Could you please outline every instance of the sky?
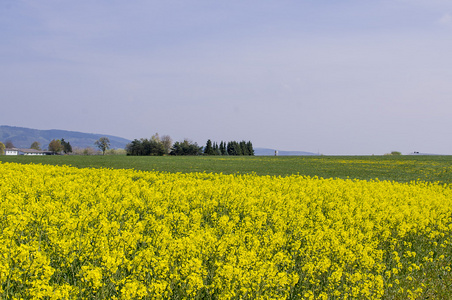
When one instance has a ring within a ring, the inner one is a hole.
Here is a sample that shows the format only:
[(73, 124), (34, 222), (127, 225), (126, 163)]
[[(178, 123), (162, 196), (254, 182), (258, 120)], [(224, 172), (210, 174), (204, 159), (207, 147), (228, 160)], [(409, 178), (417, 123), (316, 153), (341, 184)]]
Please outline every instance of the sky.
[(253, 146), (291, 151), (305, 151), (331, 155), (381, 155), (391, 151), (452, 154), (452, 0), (274, 0), (232, 0), (228, 1), (174, 0), (165, 1), (143, 0), (126, 1), (122, 0), (0, 0), (0, 124), (39, 129), (57, 129), (113, 135), (129, 139), (150, 138), (153, 134), (170, 135), (175, 142), (186, 138), (204, 146), (208, 138), (214, 141), (250, 140)]

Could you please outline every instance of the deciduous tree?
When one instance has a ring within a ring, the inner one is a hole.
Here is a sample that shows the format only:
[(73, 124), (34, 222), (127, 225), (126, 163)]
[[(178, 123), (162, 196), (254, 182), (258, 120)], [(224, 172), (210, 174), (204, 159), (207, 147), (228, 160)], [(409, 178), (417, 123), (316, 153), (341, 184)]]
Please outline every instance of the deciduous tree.
[(105, 151), (109, 149), (110, 149), (110, 142), (108, 138), (106, 137), (101, 137), (94, 143), (99, 150), (101, 150), (103, 155), (105, 155)]
[(147, 155), (156, 156), (161, 156), (165, 154), (165, 150), (162, 143), (161, 143), (159, 138), (153, 138), (156, 136), (153, 136), (150, 140), (146, 139), (141, 139), (143, 151), (144, 152), (140, 155), (144, 155), (149, 156)]
[(161, 137), (161, 141), (165, 150), (165, 154), (169, 154), (171, 150), (172, 142), (172, 140), (170, 136), (169, 135), (165, 135)]
[(200, 155), (202, 152), (202, 147), (198, 146), (197, 142), (192, 142), (186, 139), (182, 142), (175, 142), (170, 153), (172, 155)]
[(48, 150), (52, 152), (57, 153), (61, 152), (63, 149), (63, 147), (60, 140), (56, 140), (54, 139), (49, 143), (48, 148)]
[(127, 155), (138, 156), (155, 156), (155, 155), (159, 156), (163, 155), (167, 153), (162, 142), (154, 138), (154, 135), (150, 140), (146, 139), (134, 140), (131, 143), (127, 144), (126, 148)]
[(35, 141), (31, 144), (30, 149), (41, 150), (40, 143), (37, 141)]
[(11, 140), (7, 140), (5, 143), (5, 148), (10, 148), (8, 149), (12, 148), (16, 148), (15, 147)]

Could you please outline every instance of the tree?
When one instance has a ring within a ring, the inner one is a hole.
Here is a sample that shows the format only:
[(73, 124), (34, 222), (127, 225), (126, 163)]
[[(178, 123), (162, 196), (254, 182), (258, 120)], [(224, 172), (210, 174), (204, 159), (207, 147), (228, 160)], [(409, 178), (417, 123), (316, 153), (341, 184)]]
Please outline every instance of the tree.
[(5, 146), (1, 141), (0, 143), (0, 155), (3, 155), (4, 154)]
[(158, 155), (159, 156), (166, 155), (170, 153), (172, 142), (171, 138), (167, 135), (160, 137), (158, 133), (156, 133), (149, 139), (145, 139), (143, 138), (139, 140), (137, 138), (130, 143), (126, 145), (125, 150), (127, 155), (138, 156)]
[(242, 141), (239, 143), (241, 151), (241, 155), (249, 155), (248, 149), (247, 145), (245, 141)]
[(219, 150), (219, 145), (215, 142), (214, 141), (213, 146), (214, 155), (221, 155), (220, 148)]
[(200, 155), (202, 152), (202, 147), (199, 147), (197, 143), (195, 141), (194, 143), (186, 139), (182, 142), (175, 142), (172, 148), (171, 149), (170, 155)]
[(5, 148), (10, 148), (8, 149), (12, 148), (16, 148), (15, 147), (11, 140), (7, 140), (5, 143)]
[(137, 156), (139, 155), (143, 155), (143, 145), (141, 141), (137, 139), (134, 139), (131, 143), (127, 144), (125, 149), (127, 153), (127, 155)]
[(40, 143), (37, 141), (35, 141), (31, 144), (30, 149), (41, 150)]
[(391, 153), (387, 153), (384, 155), (401, 155), (402, 153), (398, 151), (392, 151)]
[(91, 147), (87, 147), (83, 149), (82, 154), (87, 156), (90, 155), (97, 155), (97, 153), (98, 151)]
[(69, 142), (64, 141), (64, 137), (63, 139), (62, 137), (61, 142), (63, 148), (63, 152), (66, 154), (71, 153), (72, 151), (72, 147)]
[(63, 149), (63, 147), (60, 140), (56, 140), (54, 139), (49, 143), (48, 148), (48, 150), (54, 153), (58, 153), (62, 151)]
[(108, 138), (106, 137), (101, 137), (94, 143), (97, 148), (102, 151), (102, 154), (105, 155), (105, 151), (109, 149), (110, 149), (110, 142)]
[(242, 140), (241, 142), (233, 141), (228, 142), (227, 144), (223, 142), (220, 143), (220, 152), (225, 154), (222, 155), (240, 155), (253, 156), (254, 154), (254, 150), (251, 141), (245, 142), (247, 141)]
[(171, 150), (172, 142), (172, 140), (170, 136), (169, 135), (165, 135), (161, 137), (161, 141), (165, 150), (165, 154), (169, 154)]
[(143, 152), (141, 155), (161, 156), (165, 154), (165, 150), (163, 144), (161, 143), (159, 138), (154, 138), (154, 135), (150, 140), (146, 139), (142, 139), (141, 141), (143, 146)]
[(221, 155), (227, 155), (226, 144), (225, 142), (221, 141), (220, 144), (219, 148)]
[(154, 133), (156, 134), (152, 135), (151, 140), (152, 140), (159, 143), (161, 142), (160, 137), (158, 133)]
[(249, 155), (253, 156), (255, 155), (253, 146), (251, 142), (252, 141), (248, 141), (246, 145), (247, 146), (247, 150), (249, 154)]
[(138, 156), (147, 156), (151, 155), (154, 156), (156, 155), (161, 156), (167, 153), (162, 142), (157, 139), (153, 136), (150, 140), (146, 139), (134, 140), (131, 143), (127, 144), (125, 148), (127, 155)]
[(242, 155), (243, 153), (239, 143), (236, 141), (231, 141), (227, 143), (227, 151), (228, 155)]
[(214, 155), (214, 150), (212, 146), (212, 143), (210, 139), (209, 138), (204, 149), (204, 155)]

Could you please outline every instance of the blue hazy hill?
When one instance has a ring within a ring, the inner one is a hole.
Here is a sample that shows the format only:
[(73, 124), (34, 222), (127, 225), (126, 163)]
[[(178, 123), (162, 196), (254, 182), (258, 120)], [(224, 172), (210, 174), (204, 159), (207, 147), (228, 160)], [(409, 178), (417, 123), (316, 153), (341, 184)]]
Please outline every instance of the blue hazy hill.
[(131, 141), (120, 137), (110, 135), (87, 133), (54, 129), (48, 130), (42, 130), (19, 127), (0, 125), (0, 141), (4, 143), (7, 141), (11, 141), (16, 148), (29, 148), (33, 142), (37, 141), (41, 144), (41, 148), (46, 148), (52, 139), (63, 139), (71, 144), (72, 147), (84, 148), (89, 147), (95, 147), (94, 142), (101, 137), (106, 137), (110, 140), (111, 148), (116, 149), (123, 149)]

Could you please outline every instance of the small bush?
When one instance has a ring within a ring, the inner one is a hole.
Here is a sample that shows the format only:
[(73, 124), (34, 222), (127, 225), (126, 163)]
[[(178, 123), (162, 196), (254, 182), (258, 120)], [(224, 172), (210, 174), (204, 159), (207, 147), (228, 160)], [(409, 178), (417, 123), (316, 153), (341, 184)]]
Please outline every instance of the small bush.
[(391, 153), (387, 153), (384, 155), (402, 155), (402, 153), (398, 151), (392, 151)]

